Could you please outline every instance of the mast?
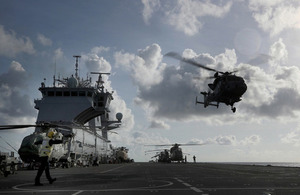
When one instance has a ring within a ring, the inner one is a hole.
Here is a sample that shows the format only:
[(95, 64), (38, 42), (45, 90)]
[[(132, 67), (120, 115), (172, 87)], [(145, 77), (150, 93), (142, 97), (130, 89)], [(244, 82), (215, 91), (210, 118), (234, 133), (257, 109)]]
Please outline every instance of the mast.
[(78, 76), (78, 59), (82, 57), (79, 55), (75, 55), (72, 57), (76, 58), (75, 71), (75, 77), (77, 80)]

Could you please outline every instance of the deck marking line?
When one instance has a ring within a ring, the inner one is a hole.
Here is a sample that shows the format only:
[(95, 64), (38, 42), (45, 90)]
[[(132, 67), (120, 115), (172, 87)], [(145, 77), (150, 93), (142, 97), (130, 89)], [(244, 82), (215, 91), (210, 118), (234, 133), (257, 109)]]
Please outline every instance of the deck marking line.
[(204, 192), (203, 191), (195, 187), (194, 187), (188, 183), (185, 182), (177, 178), (173, 178), (176, 180), (181, 183), (187, 187), (190, 187), (190, 189), (198, 193)]
[(126, 166), (127, 166), (129, 165), (125, 165), (111, 169), (104, 171), (98, 173), (102, 174), (100, 173), (105, 173), (116, 170), (122, 168)]
[(188, 187), (189, 187), (193, 186), (187, 183), (185, 183), (183, 182), (182, 184)]
[(182, 183), (185, 182), (181, 180), (176, 178), (177, 181)]
[(83, 192), (83, 190), (79, 190), (81, 191), (76, 191), (78, 192), (71, 194), (73, 195), (77, 195)]
[(190, 189), (194, 190), (194, 191), (199, 193), (202, 192), (203, 192), (203, 191), (195, 187), (190, 187)]

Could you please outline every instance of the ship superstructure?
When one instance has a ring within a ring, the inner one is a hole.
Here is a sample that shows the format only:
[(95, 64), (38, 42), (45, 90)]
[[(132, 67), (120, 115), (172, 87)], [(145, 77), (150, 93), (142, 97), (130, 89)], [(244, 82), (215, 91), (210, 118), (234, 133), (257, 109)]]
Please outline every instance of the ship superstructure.
[[(109, 75), (109, 73), (92, 72), (91, 74), (98, 74), (98, 81), (93, 86), (91, 77), (85, 79), (78, 77), (78, 59), (81, 57), (77, 55), (78, 56), (74, 56), (76, 60), (75, 67), (75, 75), (62, 79), (53, 77), (53, 86), (47, 87), (43, 81), (39, 90), (42, 94), (42, 98), (35, 100), (35, 108), (39, 111), (36, 124), (42, 124), (47, 123), (61, 125), (65, 125), (67, 128), (59, 128), (59, 130), (64, 136), (69, 138), (65, 140), (65, 144), (61, 146), (58, 145), (53, 149), (58, 151), (54, 153), (53, 159), (62, 159), (76, 161), (87, 161), (87, 158), (101, 158), (102, 160), (108, 157), (110, 150), (107, 132), (112, 129), (120, 127), (122, 116), (121, 112), (116, 115), (117, 120), (113, 121), (109, 121), (109, 107), (110, 103), (113, 99), (113, 92), (109, 92), (105, 89), (102, 77), (104, 75)], [(42, 128), (37, 127), (35, 132), (41, 132)], [(54, 155), (56, 154), (61, 155), (60, 157)]]

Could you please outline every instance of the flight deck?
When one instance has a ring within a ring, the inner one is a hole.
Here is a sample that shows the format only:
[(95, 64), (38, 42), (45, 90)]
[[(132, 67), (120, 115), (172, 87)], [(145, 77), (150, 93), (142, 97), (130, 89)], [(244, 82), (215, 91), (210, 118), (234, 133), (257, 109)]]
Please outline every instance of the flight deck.
[(41, 180), (44, 186), (34, 186), (34, 179), (36, 174), (36, 170), (29, 170), (19, 171), (14, 175), (10, 175), (6, 178), (2, 176), (0, 178), (0, 194), (69, 194), (74, 195), (95, 194), (137, 194), (168, 194), (177, 195), (188, 194), (211, 195), (222, 195), (226, 194), (235, 195), (253, 195), (290, 195), (300, 194), (300, 168), (294, 167), (286, 167), (264, 166), (223, 164), (209, 163), (173, 163), (169, 164), (161, 163), (130, 163), (126, 164), (102, 164), (97, 167), (76, 167), (65, 169), (59, 168), (50, 170), (52, 176), (58, 178), (54, 184), (49, 184), (43, 174)]

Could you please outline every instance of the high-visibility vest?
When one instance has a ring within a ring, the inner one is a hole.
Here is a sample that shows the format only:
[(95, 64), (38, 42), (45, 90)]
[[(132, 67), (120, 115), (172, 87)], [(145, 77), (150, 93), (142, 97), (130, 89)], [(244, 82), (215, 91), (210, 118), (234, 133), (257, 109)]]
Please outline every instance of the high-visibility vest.
[(52, 152), (53, 147), (49, 145), (50, 138), (48, 137), (44, 137), (43, 140), (40, 152), (39, 151), (39, 155), (40, 157), (44, 157), (46, 156), (50, 157), (50, 156)]

